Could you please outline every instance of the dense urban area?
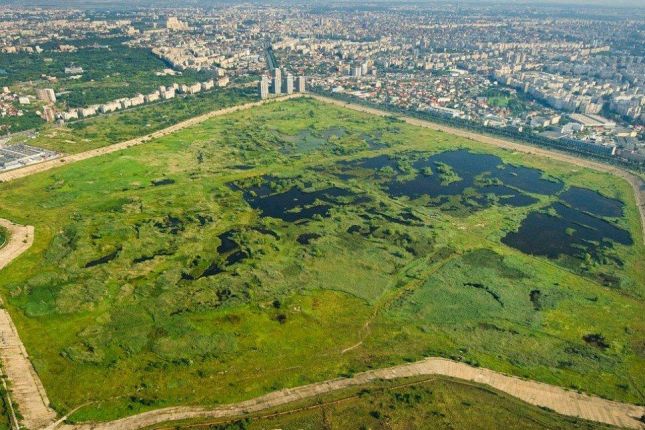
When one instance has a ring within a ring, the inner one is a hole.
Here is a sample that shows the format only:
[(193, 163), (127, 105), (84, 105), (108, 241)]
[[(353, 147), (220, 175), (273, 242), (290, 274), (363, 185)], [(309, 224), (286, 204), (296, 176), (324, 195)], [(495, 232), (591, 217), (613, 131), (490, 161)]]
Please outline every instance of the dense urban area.
[[(244, 86), (258, 81), (260, 96), (309, 90), (494, 132), (541, 142), (554, 141), (562, 147), (639, 164), (645, 161), (644, 123), (645, 115), (643, 16), (618, 8), (589, 8), (583, 12), (572, 7), (507, 5), (502, 10), (489, 6), (426, 5), (405, 6), (373, 5), (350, 9), (342, 6), (228, 6), (188, 9), (136, 9), (131, 11), (0, 8), (0, 133), (9, 135), (26, 129), (36, 133), (44, 121), (61, 124), (233, 85)], [(19, 147), (11, 151), (3, 150), (0, 162), (10, 167), (39, 158), (28, 152), (26, 162)]]

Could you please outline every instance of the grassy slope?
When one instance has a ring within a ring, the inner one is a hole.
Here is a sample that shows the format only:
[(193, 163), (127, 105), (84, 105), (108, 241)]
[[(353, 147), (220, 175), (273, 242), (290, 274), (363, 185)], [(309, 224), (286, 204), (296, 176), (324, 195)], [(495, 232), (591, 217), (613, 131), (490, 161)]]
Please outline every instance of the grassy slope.
[[(643, 245), (617, 248), (625, 262), (624, 288), (613, 291), (542, 258), (532, 258), (500, 244), (501, 230), (513, 229), (531, 208), (486, 209), (462, 218), (421, 207), (414, 208), (432, 228), (411, 228), (390, 225), (391, 237), (364, 239), (343, 232), (361, 219), (348, 208), (337, 209), (332, 218), (298, 226), (260, 219), (225, 183), (260, 174), (301, 175), (317, 184), (333, 182), (370, 194), (391, 211), (408, 204), (386, 198), (372, 183), (353, 179), (349, 183), (303, 170), (303, 166), (327, 166), (341, 157), (358, 158), (368, 154), (359, 136), (377, 129), (391, 146), (382, 153), (411, 149), (438, 151), (462, 146), (498, 154), (509, 162), (527, 164), (523, 155), (501, 151), (441, 133), (420, 129), (300, 99), (218, 118), (151, 143), (0, 186), (0, 216), (36, 226), (36, 242), (27, 254), (3, 272), (0, 287), (54, 406), (63, 412), (89, 400), (99, 401), (75, 413), (75, 419), (107, 419), (165, 405), (230, 402), (278, 389), (431, 355), (451, 356), (500, 370), (632, 402), (644, 401), (638, 389), (644, 385), (643, 302)], [(254, 257), (226, 275), (189, 283), (180, 281), (180, 270), (195, 261), (203, 267), (219, 243), (217, 235), (233, 226), (259, 224), (278, 232), (278, 241), (248, 231), (245, 238)], [(626, 218), (617, 221), (639, 238), (637, 212), (629, 186), (618, 178), (533, 157), (529, 163), (572, 184), (590, 187), (628, 202)], [(341, 124), (350, 132), (330, 150), (288, 154), (278, 151), (270, 129), (292, 136), (309, 126), (322, 131)], [(190, 222), (178, 236), (158, 233), (147, 221), (162, 222), (167, 214), (185, 218), (197, 213), (213, 215), (214, 221), (204, 226)], [(497, 283), (507, 307), (500, 309), (478, 292), (450, 286), (457, 280), (483, 277)], [(415, 258), (395, 245), (397, 231), (433, 244), (428, 256)], [(586, 345), (580, 337), (590, 332), (601, 332), (612, 344), (605, 352)], [(469, 251), (485, 247), (504, 257), (492, 269), (486, 261), (474, 261)], [(527, 295), (537, 284), (550, 298), (546, 308), (535, 312)], [(123, 247), (118, 258), (104, 267), (82, 269), (83, 264), (112, 252), (118, 245)], [(296, 246), (297, 235), (311, 230), (326, 234), (311, 247)], [(131, 259), (160, 250), (171, 250), (173, 255), (134, 265)], [(519, 267), (526, 277), (515, 279), (494, 272)], [(175, 179), (177, 183), (155, 188), (150, 181), (163, 176)], [(341, 350), (362, 340), (364, 344), (342, 355)], [(448, 246), (455, 251), (433, 261)], [(241, 164), (253, 167), (250, 171), (231, 168)], [(134, 224), (140, 225), (141, 238), (134, 235)], [(284, 325), (276, 317), (281, 313), (288, 317)], [(280, 310), (271, 304), (278, 297)], [(69, 235), (79, 238), (65, 244)]]
[(558, 415), (552, 412), (531, 406), (497, 392), (478, 385), (440, 378), (427, 379), (406, 379), (376, 383), (343, 391), (296, 403), (284, 408), (264, 412), (244, 421), (224, 423), (214, 421), (200, 425), (199, 421), (179, 423), (178, 428), (190, 424), (193, 429), (232, 430), (244, 429), (255, 430), (282, 429), (286, 430), (363, 429), (429, 429), (444, 428), (477, 429), (492, 428), (519, 429), (607, 429), (613, 427)]

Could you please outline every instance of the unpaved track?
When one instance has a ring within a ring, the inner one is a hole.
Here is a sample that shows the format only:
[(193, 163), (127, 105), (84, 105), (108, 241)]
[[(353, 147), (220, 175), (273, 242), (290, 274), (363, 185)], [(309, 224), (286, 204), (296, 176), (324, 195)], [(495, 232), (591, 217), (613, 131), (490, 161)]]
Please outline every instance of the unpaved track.
[(380, 116), (390, 116), (394, 115), (409, 124), (444, 132), (480, 142), (515, 151), (562, 161), (588, 168), (613, 174), (624, 179), (632, 186), (641, 218), (641, 230), (645, 244), (645, 182), (639, 177), (618, 167), (603, 163), (594, 161), (555, 150), (546, 149), (507, 140), (448, 126), (433, 122), (414, 118), (360, 105), (313, 94), (309, 94), (310, 97), (323, 102), (351, 109), (357, 111)]
[(287, 100), (292, 98), (303, 97), (300, 93), (281, 97), (276, 99), (268, 99), (225, 108), (217, 110), (183, 121), (171, 126), (144, 136), (115, 144), (106, 146), (48, 161), (5, 172), (0, 174), (0, 182), (7, 182), (75, 162), (107, 154), (145, 143), (153, 139), (159, 138), (183, 129), (200, 123), (211, 118), (224, 115), (243, 110), (247, 110), (271, 102)]
[[(61, 424), (60, 420), (55, 422), (55, 414), (49, 407), (47, 396), (22, 344), (8, 313), (3, 307), (0, 311), (0, 353), (8, 376), (12, 384), (12, 393), (22, 415), (25, 427), (29, 429), (125, 430), (142, 428), (170, 421), (195, 418), (218, 418), (235, 417), (290, 403), (299, 400), (376, 380), (425, 375), (442, 375), (485, 384), (534, 405), (547, 407), (559, 413), (628, 428), (645, 429), (645, 425), (636, 419), (645, 414), (645, 407), (616, 402), (572, 392), (559, 387), (522, 379), (440, 358), (429, 358), (419, 362), (365, 372), (348, 379), (337, 379), (275, 392), (243, 402), (214, 408), (192, 407), (175, 407), (156, 410), (105, 423), (70, 425)], [(616, 174), (628, 180), (634, 189), (643, 222), (645, 197), (641, 179), (618, 168), (560, 153), (527, 146), (408, 117), (401, 118), (412, 125), (435, 129), (501, 147), (560, 160), (587, 167)], [(0, 181), (8, 181), (51, 169), (66, 164), (121, 150), (202, 122), (206, 119), (254, 107), (272, 101), (268, 100), (219, 110), (185, 121), (143, 137), (51, 161), (0, 174)], [(34, 233), (33, 227), (15, 225), (3, 219), (0, 223), (11, 232), (10, 240), (0, 251), (0, 270), (32, 245)], [(318, 96), (311, 96), (321, 101), (384, 117), (391, 113)], [(302, 96), (296, 93), (279, 100)]]
[[(47, 425), (56, 417), (56, 413), (49, 408), (49, 401), (43, 386), (31, 363), (28, 355), (8, 312), (4, 307), (0, 298), (0, 356), (3, 362), (4, 370), (11, 384), (10, 388), (12, 399), (18, 406), (18, 410), (22, 415), (22, 424), (29, 429), (36, 429)], [(9, 231), (8, 242), (0, 250), (0, 270), (24, 252), (32, 245), (34, 238), (34, 228), (30, 226), (23, 226), (14, 224), (7, 220), (0, 219), (0, 225)]]
[(442, 375), (488, 385), (498, 390), (509, 394), (531, 404), (550, 408), (559, 413), (623, 427), (639, 429), (645, 428), (637, 419), (645, 413), (645, 407), (623, 404), (564, 390), (558, 387), (508, 376), (486, 369), (472, 367), (466, 364), (440, 358), (430, 358), (418, 362), (360, 373), (351, 378), (336, 379), (289, 389), (280, 390), (251, 400), (210, 409), (197, 407), (174, 407), (148, 412), (108, 423), (58, 426), (62, 430), (132, 430), (152, 426), (170, 421), (200, 418), (232, 418), (241, 416), (338, 390), (379, 380), (388, 380), (405, 377), (432, 375)]

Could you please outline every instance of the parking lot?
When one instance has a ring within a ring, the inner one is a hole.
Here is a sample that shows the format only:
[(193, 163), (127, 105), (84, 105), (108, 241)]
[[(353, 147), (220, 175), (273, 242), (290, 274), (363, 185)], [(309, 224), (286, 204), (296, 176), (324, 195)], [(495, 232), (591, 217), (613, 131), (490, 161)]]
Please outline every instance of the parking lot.
[(0, 147), (0, 171), (4, 171), (14, 169), (44, 161), (57, 158), (60, 155), (52, 151), (47, 150), (22, 144), (16, 144), (14, 145)]

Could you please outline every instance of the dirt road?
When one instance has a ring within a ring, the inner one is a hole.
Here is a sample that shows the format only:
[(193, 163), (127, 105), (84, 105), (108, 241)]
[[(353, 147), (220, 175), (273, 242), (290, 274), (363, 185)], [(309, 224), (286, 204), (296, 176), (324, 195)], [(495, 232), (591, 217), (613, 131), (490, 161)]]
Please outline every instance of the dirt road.
[[(645, 182), (639, 177), (618, 167), (553, 150), (541, 148), (504, 139), (460, 129), (429, 121), (400, 115), (396, 116), (409, 124), (444, 132), (469, 139), (511, 150), (558, 160), (604, 172), (611, 173), (624, 179), (632, 186), (640, 214), (643, 239), (645, 244)], [(381, 110), (313, 94), (308, 95), (319, 101), (351, 109), (357, 111), (380, 116), (393, 116), (391, 112)]]
[(487, 385), (532, 404), (547, 407), (562, 414), (629, 428), (640, 429), (645, 428), (637, 419), (645, 413), (645, 407), (623, 404), (580, 394), (549, 385), (508, 376), (486, 369), (472, 367), (466, 364), (440, 358), (429, 358), (422, 361), (384, 369), (374, 370), (358, 374), (351, 378), (337, 379), (274, 392), (251, 400), (210, 409), (195, 407), (180, 407), (161, 409), (106, 423), (75, 425), (61, 425), (53, 428), (64, 430), (134, 430), (176, 420), (200, 418), (218, 418), (237, 417), (313, 397), (322, 394), (383, 379), (387, 380), (405, 377), (429, 375), (443, 375)]
[(298, 97), (302, 97), (302, 94), (293, 94), (274, 99), (269, 99), (225, 108), (214, 111), (183, 121), (171, 126), (144, 136), (115, 144), (75, 154), (9, 171), (0, 174), (0, 182), (7, 182), (68, 164), (95, 157), (107, 154), (145, 143), (157, 138), (162, 137), (180, 130), (200, 123), (211, 118), (253, 108), (268, 103), (286, 100)]
[[(55, 412), (49, 408), (49, 401), (43, 386), (32, 365), (26, 350), (18, 335), (17, 330), (0, 298), (0, 356), (2, 360), (4, 371), (10, 382), (11, 399), (18, 405), (18, 410), (22, 416), (22, 424), (29, 429), (41, 428), (51, 423), (56, 416)], [(14, 224), (7, 220), (0, 219), (0, 225), (9, 231), (9, 238), (4, 247), (0, 248), (0, 270), (6, 266), (28, 249), (32, 245), (34, 238), (34, 228), (30, 226), (25, 226)]]

